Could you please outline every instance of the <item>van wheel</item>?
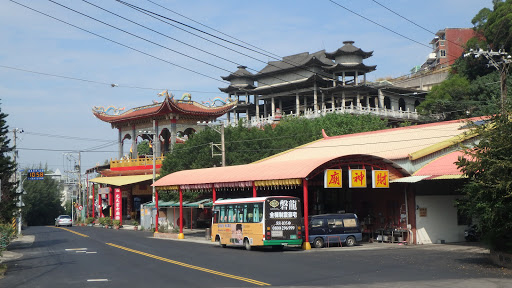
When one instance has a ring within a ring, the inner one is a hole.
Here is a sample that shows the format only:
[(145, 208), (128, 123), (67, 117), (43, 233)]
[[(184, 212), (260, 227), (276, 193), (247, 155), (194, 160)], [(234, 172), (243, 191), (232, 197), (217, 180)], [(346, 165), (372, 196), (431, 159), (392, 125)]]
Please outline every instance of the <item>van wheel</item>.
[(355, 245), (356, 241), (354, 237), (352, 236), (350, 236), (346, 238), (346, 245), (347, 247), (351, 247)]
[(252, 247), (251, 246), (248, 239), (246, 238), (245, 238), (243, 243), (246, 250), (249, 251), (250, 251)]
[(221, 241), (220, 237), (218, 236), (217, 235), (216, 240), (217, 242), (220, 247), (225, 248), (226, 246), (226, 244), (222, 244)]
[(324, 240), (321, 238), (315, 238), (313, 244), (315, 248), (322, 248), (324, 245)]

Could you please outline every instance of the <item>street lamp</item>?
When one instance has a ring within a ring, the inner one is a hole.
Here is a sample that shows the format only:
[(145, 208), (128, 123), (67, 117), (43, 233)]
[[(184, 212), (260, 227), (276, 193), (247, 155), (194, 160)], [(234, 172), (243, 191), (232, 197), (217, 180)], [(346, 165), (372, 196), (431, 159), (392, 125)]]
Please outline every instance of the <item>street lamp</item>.
[[(215, 122), (208, 121), (210, 122), (202, 121), (204, 122), (198, 121), (197, 124), (199, 126), (208, 126), (221, 135), (221, 142), (220, 146), (222, 161), (222, 167), (226, 167), (225, 152), (225, 143), (224, 124), (220, 122), (215, 123)], [(212, 152), (212, 156), (216, 156), (220, 154), (213, 154), (213, 149)], [(217, 129), (217, 126), (220, 126), (220, 129)], [(215, 145), (218, 147), (218, 144), (212, 144)]]

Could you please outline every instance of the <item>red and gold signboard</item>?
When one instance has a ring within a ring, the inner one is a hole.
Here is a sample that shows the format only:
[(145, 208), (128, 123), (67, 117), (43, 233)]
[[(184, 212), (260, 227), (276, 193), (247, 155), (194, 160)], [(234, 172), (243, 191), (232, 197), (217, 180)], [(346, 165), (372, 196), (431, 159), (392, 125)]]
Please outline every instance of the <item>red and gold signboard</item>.
[(366, 170), (364, 169), (351, 169), (347, 172), (349, 172), (349, 188), (366, 188), (367, 186)]
[(373, 170), (372, 173), (372, 188), (389, 188), (389, 170)]
[(122, 221), (122, 193), (120, 188), (115, 188), (114, 191), (114, 206), (115, 204), (114, 213), (114, 219), (117, 220)]
[(341, 169), (326, 169), (324, 172), (324, 188), (341, 188), (342, 184)]

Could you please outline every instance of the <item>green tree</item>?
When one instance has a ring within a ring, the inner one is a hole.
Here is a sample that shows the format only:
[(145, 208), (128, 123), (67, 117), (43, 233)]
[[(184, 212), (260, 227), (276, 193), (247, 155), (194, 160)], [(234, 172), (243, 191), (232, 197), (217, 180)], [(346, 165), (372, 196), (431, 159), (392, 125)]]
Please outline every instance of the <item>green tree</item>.
[(145, 140), (143, 141), (142, 141), (138, 144), (137, 145), (137, 151), (138, 155), (152, 155), (152, 151), (150, 147), (149, 146), (149, 141)]
[[(382, 120), (378, 117), (369, 115), (330, 114), (311, 120), (303, 118), (287, 117), (283, 118), (280, 124), (273, 127), (269, 125), (262, 128), (246, 128), (241, 125), (225, 128), (226, 165), (230, 166), (250, 163), (318, 139), (322, 137), (322, 128), (329, 135), (340, 135), (352, 133), (385, 129), (387, 122)], [(220, 166), (220, 157), (212, 157), (212, 143), (220, 143), (220, 134), (212, 129), (208, 128), (203, 131), (197, 133), (184, 144), (176, 145), (174, 151), (167, 154), (162, 166), (161, 176), (163, 176), (176, 171)]]
[(49, 225), (54, 223), (54, 219), (59, 215), (63, 214), (65, 210), (61, 205), (60, 196), (61, 187), (58, 181), (46, 175), (43, 180), (27, 180), (22, 183), (27, 194), (23, 196), (23, 202), (25, 203), (25, 207), (23, 211), (23, 216), (28, 225), (34, 226), (43, 225)]
[(466, 111), (472, 106), (476, 105), (470, 97), (470, 82), (465, 77), (455, 74), (440, 84), (433, 87), (431, 91), (427, 95), (425, 99), (417, 108), (420, 113), (425, 115), (436, 114), (443, 114), (445, 120), (457, 119), (466, 117)]
[(512, 48), (512, 37), (509, 36), (512, 34), (512, 0), (507, 0), (505, 1), (493, 1), (494, 3), (493, 11), (485, 12), (483, 8), (475, 17), (480, 16), (484, 24), (480, 26), (487, 40), (495, 50), (503, 48), (510, 52)]
[(480, 141), (474, 148), (470, 148), (465, 151), (467, 157), (459, 160), (457, 164), (470, 180), (462, 189), (464, 197), (458, 201), (458, 208), (467, 215), (476, 219), (486, 241), (494, 249), (512, 252), (512, 212), (512, 152), (512, 123), (509, 114), (494, 116), (488, 124), (473, 128), (481, 137)]
[(16, 170), (16, 165), (13, 160), (8, 154), (13, 152), (14, 147), (9, 147), (10, 141), (8, 137), (9, 129), (6, 120), (8, 114), (2, 113), (0, 107), (0, 178), (1, 182), (0, 215), (0, 223), (10, 223), (17, 208), (16, 205), (17, 201), (16, 188), (16, 183), (12, 183), (12, 178)]

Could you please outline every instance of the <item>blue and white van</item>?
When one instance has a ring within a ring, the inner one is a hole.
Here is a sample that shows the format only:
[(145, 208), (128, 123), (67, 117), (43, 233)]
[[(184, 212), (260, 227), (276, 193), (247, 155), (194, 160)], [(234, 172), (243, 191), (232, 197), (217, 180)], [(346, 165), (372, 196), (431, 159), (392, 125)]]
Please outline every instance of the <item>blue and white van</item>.
[(330, 214), (314, 215), (309, 217), (309, 242), (316, 248), (321, 248), (325, 246), (330, 246), (338, 244), (338, 245), (353, 246), (362, 240), (362, 234), (360, 224), (357, 215), (352, 213), (345, 213), (343, 214)]

